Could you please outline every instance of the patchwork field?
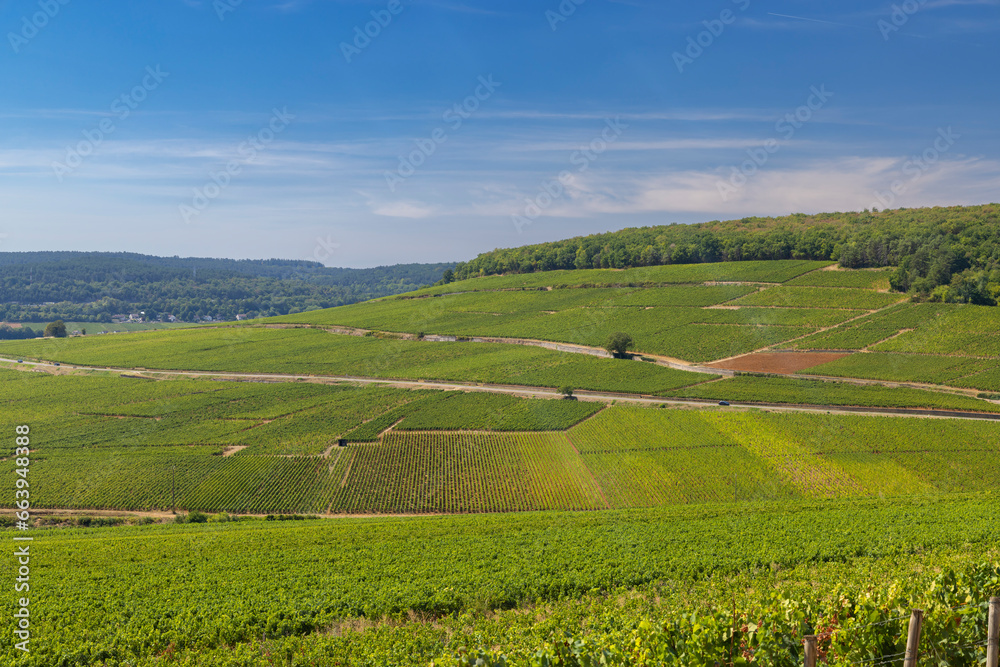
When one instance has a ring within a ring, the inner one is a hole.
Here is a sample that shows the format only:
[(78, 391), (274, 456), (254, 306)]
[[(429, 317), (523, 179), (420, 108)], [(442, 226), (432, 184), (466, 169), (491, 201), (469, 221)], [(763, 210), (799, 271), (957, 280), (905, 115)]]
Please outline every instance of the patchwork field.
[[(479, 393), (303, 383), (245, 383), (179, 379), (154, 381), (103, 375), (83, 376), (1, 371), (0, 393), (5, 410), (30, 426), (38, 449), (32, 455), (32, 505), (39, 508), (226, 511), (232, 513), (433, 513), (605, 509), (713, 502), (758, 502), (774, 499), (838, 498), (994, 489), (1000, 423), (969, 421), (646, 408)], [(796, 402), (813, 392), (832, 404), (935, 407), (960, 410), (1000, 408), (974, 398), (912, 390), (739, 377), (675, 391), (676, 397), (744, 399)], [(17, 462), (12, 456), (0, 462), (10, 473)]]
[[(62, 366), (7, 363), (0, 370), (0, 404), (17, 424), (31, 424), (30, 493), (37, 528), (75, 520), (97, 526), (122, 520), (85, 514), (216, 512), (207, 525), (66, 529), (45, 534), (46, 556), (31, 573), (39, 584), (35, 664), (382, 665), (418, 660), (440, 664), (636, 664), (635, 647), (661, 652), (649, 664), (692, 650), (718, 664), (732, 664), (737, 640), (762, 664), (796, 665), (804, 618), (843, 630), (824, 640), (827, 653), (855, 665), (898, 651), (900, 610), (918, 604), (927, 610), (926, 635), (939, 664), (971, 664), (980, 659), (986, 596), (997, 593), (995, 564), (975, 565), (969, 552), (995, 560), (995, 499), (1000, 487), (1000, 407), (974, 390), (1000, 388), (1000, 361), (991, 344), (992, 309), (901, 302), (901, 295), (886, 293), (886, 272), (828, 270), (829, 263), (789, 262), (564, 272), (476, 279), (375, 302), (238, 326), (0, 343), (0, 358), (57, 361)], [(612, 330), (631, 333), (642, 362), (548, 349), (570, 343), (598, 348)], [(502, 385), (575, 389), (581, 401), (521, 397)], [(742, 374), (720, 377), (728, 369), (826, 375), (831, 381)], [(851, 384), (850, 378), (947, 385), (967, 390)], [(432, 342), (431, 336), (541, 341), (550, 348), (503, 342)], [(850, 414), (838, 407), (908, 409), (906, 417)], [(214, 379), (147, 373), (143, 369), (213, 372)], [(720, 402), (785, 404), (779, 411), (705, 404)], [(928, 418), (920, 409), (959, 411), (969, 418)], [(23, 461), (8, 455), (0, 467), (10, 479)], [(271, 519), (335, 516), (329, 521), (266, 521)], [(0, 520), (11, 526), (12, 495)], [(360, 385), (361, 378), (381, 378), (389, 385)], [(715, 370), (682, 363), (717, 361)], [(87, 595), (60, 595), (66, 585)], [(0, 642), (0, 660), (14, 650)]]
[(733, 356), (813, 334), (901, 300), (902, 296), (881, 293), (871, 289), (836, 289), (778, 286), (783, 282), (823, 267), (825, 263), (785, 261), (751, 264), (738, 270), (721, 264), (657, 267), (619, 271), (595, 270), (478, 278), (405, 295), (326, 311), (316, 311), (267, 320), (272, 323), (351, 327), (359, 329), (452, 336), (486, 336), (555, 341), (601, 347), (609, 331), (627, 331), (634, 337), (636, 351), (694, 361), (705, 361)]
[[(838, 415), (779, 414), (608, 406), (606, 402), (527, 399), (501, 393), (469, 393), (410, 387), (323, 385), (306, 382), (255, 383), (184, 379), (154, 381), (100, 374), (46, 375), (15, 365), (0, 374), (5, 407), (45, 439), (33, 463), (40, 479), (32, 494), (37, 507), (161, 510), (176, 508), (239, 513), (425, 513), (626, 508), (692, 503), (852, 497), (991, 490), (1000, 424)], [(674, 399), (945, 410), (997, 413), (1000, 406), (967, 393), (763, 377), (730, 377), (516, 344), (424, 341), (418, 334), (464, 337), (522, 338), (599, 347), (609, 331), (631, 332), (638, 352), (702, 362), (787, 343), (789, 352), (766, 351), (717, 363), (717, 367), (1000, 389), (998, 361), (990, 356), (993, 309), (935, 304), (897, 304), (902, 295), (884, 293), (884, 272), (829, 271), (828, 264), (790, 261), (565, 272), (476, 279), (398, 297), (241, 326), (0, 343), (0, 355), (100, 367), (189, 370), (498, 384), (633, 393)], [(854, 353), (816, 353), (833, 338), (866, 337), (883, 341)], [(335, 326), (389, 332), (363, 336), (322, 330)], [(885, 445), (905, 430), (909, 449)]]
[[(545, 386), (568, 384), (578, 388), (658, 393), (700, 381), (697, 377), (662, 368), (624, 368), (596, 360), (500, 343), (462, 343), (460, 347), (420, 340), (423, 336), (488, 339), (492, 341), (562, 343), (600, 348), (610, 332), (623, 331), (633, 336), (633, 352), (696, 363), (724, 360), (726, 369), (812, 373), (883, 380), (943, 383), (995, 392), (999, 387), (1000, 353), (992, 333), (1000, 323), (996, 308), (904, 302), (905, 295), (887, 292), (887, 271), (830, 270), (827, 262), (782, 261), (662, 266), (621, 270), (559, 271), (477, 278), (341, 308), (311, 311), (233, 327), (156, 333), (147, 338), (124, 336), (0, 342), (0, 355), (127, 368), (131, 367), (292, 373), (453, 380)], [(767, 358), (755, 355), (737, 363), (732, 358), (776, 350), (866, 352), (865, 358), (801, 364), (789, 369), (753, 368)], [(319, 331), (266, 329), (261, 326), (337, 328), (337, 333), (322, 335)], [(344, 335), (367, 332), (381, 332), (376, 336)]]

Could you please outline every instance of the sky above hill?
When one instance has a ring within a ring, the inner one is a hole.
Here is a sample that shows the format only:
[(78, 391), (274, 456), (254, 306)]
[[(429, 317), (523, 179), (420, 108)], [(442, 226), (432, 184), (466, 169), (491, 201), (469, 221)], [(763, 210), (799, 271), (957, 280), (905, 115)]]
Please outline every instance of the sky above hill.
[(162, 255), (313, 259), (335, 267), (460, 260), (494, 249), (636, 226), (806, 212), (981, 203), (1000, 201), (1000, 87), (1000, 0), (909, 0), (905, 2), (570, 0), (512, 0), (492, 3), (451, 0), (166, 0), (151, 2), (58, 0), (0, 1), (0, 250), (123, 250)]

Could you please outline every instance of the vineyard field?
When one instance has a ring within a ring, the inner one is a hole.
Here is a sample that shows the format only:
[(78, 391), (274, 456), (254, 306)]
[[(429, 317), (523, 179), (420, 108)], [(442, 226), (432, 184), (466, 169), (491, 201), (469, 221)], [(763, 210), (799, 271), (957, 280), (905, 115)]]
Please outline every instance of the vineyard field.
[[(838, 309), (758, 308), (717, 309), (680, 305), (699, 300), (697, 293), (690, 299), (677, 298), (674, 304), (662, 305), (664, 294), (646, 295), (658, 289), (632, 291), (627, 298), (606, 298), (607, 290), (574, 289), (537, 293), (544, 296), (561, 293), (601, 292), (603, 296), (594, 300), (577, 299), (573, 307), (558, 309), (556, 303), (550, 303), (551, 310), (543, 310), (536, 305), (534, 293), (501, 294), (494, 306), (487, 294), (466, 294), (430, 299), (417, 299), (375, 302), (296, 316), (296, 320), (319, 326), (336, 325), (414, 334), (422, 333), (448, 336), (521, 338), (570, 343), (601, 347), (609, 331), (622, 330), (632, 333), (637, 351), (702, 361), (751, 351), (759, 347), (810, 333), (809, 327), (833, 326), (864, 312)], [(692, 337), (731, 340), (729, 346), (707, 341), (702, 350), (693, 349), (685, 342)], [(521, 311), (509, 310), (504, 306), (514, 296), (534, 308)], [(472, 312), (463, 301), (470, 297), (481, 300), (480, 311)], [(739, 325), (715, 332), (702, 325)], [(691, 290), (720, 290), (724, 288), (692, 286)], [(682, 294), (680, 289), (671, 287), (672, 296)], [(632, 303), (657, 305), (631, 306)]]
[(564, 510), (597, 509), (604, 507), (599, 490), (565, 435), (540, 433), (522, 434), (438, 434), (394, 432), (385, 436), (379, 444), (348, 447), (350, 473), (334, 496), (331, 511), (352, 513), (501, 512), (559, 509)]
[(806, 286), (848, 288), (871, 290), (889, 290), (889, 281), (890, 271), (884, 270), (817, 270), (805, 274), (784, 283), (789, 286)]
[[(301, 512), (386, 513), (571, 509), (803, 497), (891, 495), (905, 488), (877, 470), (902, 470), (912, 492), (972, 491), (994, 489), (994, 478), (975, 473), (992, 465), (993, 445), (1000, 437), (1000, 424), (868, 417), (859, 422), (841, 414), (816, 422), (808, 415), (728, 413), (717, 410), (631, 408), (576, 401), (525, 399), (488, 393), (296, 384), (237, 383), (187, 379), (142, 381), (110, 376), (61, 376), (0, 370), (0, 400), (28, 421), (45, 445), (36, 462), (44, 480), (36, 491), (39, 507), (146, 510), (171, 507), (244, 513)], [(994, 404), (969, 397), (910, 389), (889, 389), (773, 378), (739, 377), (695, 386), (677, 395), (717, 399), (827, 402), (840, 404), (998, 410)], [(934, 453), (943, 430), (955, 456), (947, 460)], [(886, 445), (905, 433), (908, 450)], [(838, 447), (823, 449), (812, 434), (818, 433)], [(621, 361), (611, 363), (626, 370), (650, 365)], [(365, 444), (336, 447), (339, 438)]]
[(614, 360), (515, 345), (476, 343), (437, 343), (334, 335), (319, 330), (237, 327), (200, 330), (181, 330), (144, 334), (124, 334), (113, 337), (0, 342), (0, 355), (21, 356), (73, 364), (154, 369), (265, 373), (279, 373), (411, 379), (430, 379), (556, 387), (568, 384), (580, 389), (658, 393), (704, 380), (704, 375), (650, 365), (633, 365)]
[(323, 331), (304, 329), (265, 329), (245, 327), (239, 328), (189, 331), (182, 330), (150, 334), (123, 334), (110, 339), (38, 340), (19, 345), (17, 341), (0, 341), (0, 355), (21, 355), (66, 363), (131, 368), (139, 367), (172, 370), (362, 376), (385, 378), (448, 380), (553, 387), (569, 384), (579, 389), (657, 393), (705, 380), (705, 375), (650, 365), (636, 366), (618, 361), (517, 345), (497, 345), (485, 343), (438, 343), (332, 335)]
[(943, 308), (936, 308), (936, 316), (924, 318), (913, 330), (877, 345), (873, 349), (877, 351), (934, 354), (947, 354), (973, 356), (1000, 357), (1000, 344), (997, 340), (996, 332), (1000, 327), (1000, 315), (994, 307), (967, 305), (949, 305)]
[(1000, 392), (1000, 367), (989, 370), (973, 374), (949, 381), (950, 385), (957, 387), (973, 388), (988, 392)]
[(409, 414), (394, 429), (400, 431), (442, 430), (537, 431), (563, 431), (603, 409), (603, 404), (590, 402), (541, 399), (525, 400), (502, 394), (480, 393), (460, 393), (445, 401), (440, 401)]
[(999, 405), (969, 396), (902, 387), (894, 388), (875, 386), (860, 386), (847, 383), (817, 381), (772, 377), (739, 376), (734, 378), (715, 381), (671, 392), (671, 396), (687, 398), (775, 403), (898, 408), (921, 408), (947, 410), (963, 410), (977, 412), (1000, 412)]
[(899, 330), (883, 328), (874, 322), (869, 322), (865, 320), (824, 331), (800, 340), (796, 340), (784, 347), (802, 350), (861, 350), (866, 348), (897, 334)]
[(326, 511), (334, 486), (343, 478), (332, 461), (317, 457), (275, 457), (271, 456), (221, 457), (218, 447), (160, 448), (154, 451), (127, 449), (87, 450), (34, 459), (32, 470), (37, 481), (32, 488), (33, 505), (39, 508), (152, 510), (169, 510), (174, 507), (215, 512), (250, 513), (321, 513)]
[(430, 408), (437, 404), (444, 402), (459, 392), (437, 392), (430, 392), (416, 400), (411, 401), (381, 414), (344, 435), (344, 438), (352, 442), (373, 442), (377, 441), (381, 433), (415, 412)]
[(996, 308), (968, 305), (931, 303), (920, 304), (906, 303), (871, 315), (845, 325), (796, 342), (792, 346), (802, 349), (859, 349), (869, 347), (874, 351), (887, 352), (984, 357), (1000, 357), (1000, 349), (993, 340), (993, 333), (1000, 322), (1000, 316), (995, 313)]
[(870, 310), (880, 309), (902, 301), (905, 297), (901, 294), (890, 294), (873, 291), (841, 288), (807, 287), (793, 287), (781, 285), (770, 287), (734, 301), (733, 305), (821, 308), (840, 308)]
[(8, 637), (0, 643), (0, 659), (6, 664), (130, 664), (140, 667), (162, 664), (165, 653), (192, 667), (274, 666), (274, 656), (290, 655), (294, 664), (383, 665), (399, 661), (453, 665), (461, 647), (507, 654), (510, 664), (529, 665), (529, 655), (555, 653), (568, 628), (584, 653), (606, 651), (618, 666), (628, 661), (622, 647), (640, 642), (669, 654), (679, 645), (708, 661), (725, 660), (730, 644), (723, 632), (733, 624), (765, 623), (770, 632), (741, 637), (760, 655), (773, 655), (773, 665), (793, 667), (802, 657), (787, 650), (810, 628), (836, 616), (842, 633), (832, 649), (846, 661), (864, 660), (868, 646), (894, 645), (900, 626), (891, 620), (915, 605), (926, 610), (924, 637), (939, 659), (953, 665), (971, 665), (976, 654), (960, 659), (957, 647), (979, 640), (985, 624), (985, 600), (999, 593), (995, 546), (1000, 536), (993, 506), (979, 497), (928, 499), (765, 503), (737, 513), (725, 505), (577, 513), (552, 513), (289, 522), (254, 521), (37, 531), (47, 557), (32, 561), (32, 653), (25, 663)]
[(219, 447), (159, 448), (155, 450), (115, 449), (83, 450), (35, 458), (31, 468), (37, 480), (31, 495), (37, 508), (152, 510), (183, 509), (248, 514), (285, 513), (448, 513), (591, 509), (606, 507), (585, 465), (563, 433), (532, 433), (518, 434), (390, 433), (376, 444), (334, 448), (329, 458), (314, 456), (247, 456), (221, 457)]
[(734, 444), (684, 447), (669, 447), (660, 449), (644, 448), (614, 452), (599, 452), (584, 454), (583, 459), (605, 493), (609, 506), (615, 508), (644, 507), (692, 503), (754, 501), (800, 498), (804, 496), (786, 483), (776, 478), (773, 469), (745, 448)]
[(704, 362), (738, 356), (809, 334), (815, 329), (801, 327), (785, 326), (743, 326), (723, 324), (691, 324), (667, 331), (664, 336), (665, 340), (653, 346), (651, 351), (694, 362)]
[(872, 352), (852, 355), (808, 369), (808, 373), (815, 375), (862, 378), (900, 382), (920, 382), (936, 384), (950, 384), (959, 378), (996, 367), (996, 362), (986, 360), (954, 356), (940, 356), (905, 354), (893, 354)]
[[(998, 488), (994, 478), (976, 478), (976, 470), (994, 470), (1000, 447), (1000, 425), (989, 422), (924, 420), (842, 415), (780, 414), (761, 412), (727, 413), (714, 410), (662, 410), (616, 406), (571, 429), (568, 434), (614, 506), (621, 501), (640, 506), (668, 502), (702, 502), (709, 500), (759, 501), (785, 497), (847, 497), (927, 492), (982, 491)], [(882, 477), (878, 471), (903, 470), (902, 477)], [(911, 478), (915, 483), (906, 487), (897, 481)], [(942, 457), (952, 457), (946, 465)]]
[(756, 291), (756, 287), (744, 285), (675, 285), (671, 286), (640, 289), (631, 289), (607, 305), (619, 307), (705, 307), (724, 303)]
[(829, 327), (839, 324), (844, 321), (864, 314), (865, 311), (833, 309), (747, 307), (720, 309), (702, 309), (694, 323), (728, 324), (772, 326)]
[(573, 287), (630, 286), (652, 287), (661, 285), (718, 282), (783, 283), (805, 273), (831, 265), (831, 262), (799, 260), (776, 260), (652, 266), (622, 270), (596, 269), (569, 271), (560, 270), (502, 276), (487, 276), (424, 289), (413, 292), (406, 296), (445, 294), (481, 290), (530, 289)]

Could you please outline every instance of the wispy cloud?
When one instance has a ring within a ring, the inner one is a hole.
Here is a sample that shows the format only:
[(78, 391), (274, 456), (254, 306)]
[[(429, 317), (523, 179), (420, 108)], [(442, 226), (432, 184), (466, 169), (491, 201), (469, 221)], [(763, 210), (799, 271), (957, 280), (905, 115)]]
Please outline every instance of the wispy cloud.
[[(752, 183), (724, 201), (717, 185), (726, 176), (719, 170), (688, 170), (664, 171), (654, 174), (624, 173), (575, 175), (566, 186), (565, 194), (544, 211), (537, 223), (545, 219), (599, 219), (611, 216), (623, 227), (632, 218), (648, 219), (650, 215), (694, 215), (708, 219), (727, 216), (776, 215), (798, 212), (857, 210), (870, 207), (876, 199), (876, 192), (885, 190), (901, 176), (904, 159), (892, 157), (848, 157), (830, 160), (815, 160), (793, 168), (773, 169), (759, 174)], [(439, 201), (430, 197), (398, 201), (365, 194), (368, 208), (377, 215), (408, 218), (455, 217), (472, 221), (479, 218), (508, 220), (513, 213), (520, 210), (533, 185), (522, 188), (500, 181), (467, 189)], [(895, 205), (910, 207), (949, 204), (975, 204), (997, 199), (995, 183), (1000, 177), (1000, 161), (977, 158), (946, 159), (911, 183)]]
[(928, 0), (923, 6), (924, 9), (935, 9), (948, 8), (958, 6), (1000, 6), (1000, 0)]
[(286, 0), (272, 5), (271, 4), (271, 9), (286, 13), (296, 12), (312, 4), (312, 0)]
[(468, 14), (473, 14), (487, 16), (512, 16), (512, 14), (496, 10), (473, 6), (462, 3), (431, 0), (423, 0), (421, 4), (427, 6), (443, 10)]
[(797, 20), (831, 25), (843, 27), (857, 28), (858, 26), (821, 19), (797, 16), (768, 12), (768, 15), (777, 17)]

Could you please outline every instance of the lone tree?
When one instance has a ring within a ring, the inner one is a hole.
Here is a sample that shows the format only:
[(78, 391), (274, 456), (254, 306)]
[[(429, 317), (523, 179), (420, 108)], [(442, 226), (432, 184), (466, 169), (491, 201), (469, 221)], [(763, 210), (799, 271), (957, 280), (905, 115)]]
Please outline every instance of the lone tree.
[(44, 336), (49, 337), (59, 337), (57, 338), (67, 337), (67, 331), (65, 323), (60, 319), (50, 323), (45, 327)]
[(609, 335), (605, 342), (604, 347), (606, 351), (616, 357), (621, 357), (627, 354), (628, 348), (632, 346), (634, 342), (632, 336), (623, 332), (616, 332)]
[(559, 387), (558, 392), (564, 396), (568, 398), (573, 396), (574, 390), (572, 386), (565, 386)]

